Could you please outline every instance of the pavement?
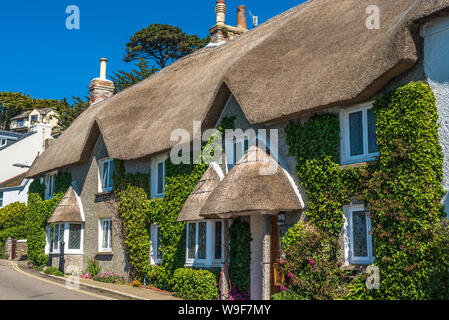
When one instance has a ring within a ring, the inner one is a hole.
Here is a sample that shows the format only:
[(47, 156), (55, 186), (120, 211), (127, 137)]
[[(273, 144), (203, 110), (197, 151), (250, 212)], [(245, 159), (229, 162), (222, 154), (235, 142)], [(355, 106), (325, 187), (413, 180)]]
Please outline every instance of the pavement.
[(45, 274), (32, 269), (28, 268), (26, 262), (0, 260), (0, 300), (181, 300), (168, 292), (142, 287), (133, 287), (129, 285), (124, 285), (104, 283), (88, 279), (80, 279), (72, 277), (59, 277)]

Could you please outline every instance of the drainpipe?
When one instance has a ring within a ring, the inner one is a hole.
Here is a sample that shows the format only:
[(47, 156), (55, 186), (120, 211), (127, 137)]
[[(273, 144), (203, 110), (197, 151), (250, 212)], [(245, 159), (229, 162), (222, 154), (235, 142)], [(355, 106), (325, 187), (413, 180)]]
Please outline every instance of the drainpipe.
[(271, 300), (271, 272), (270, 268), (271, 264), (271, 223), (269, 214), (264, 214), (263, 217), (264, 221), (263, 230), (263, 241), (262, 266), (263, 270), (262, 283), (262, 300)]

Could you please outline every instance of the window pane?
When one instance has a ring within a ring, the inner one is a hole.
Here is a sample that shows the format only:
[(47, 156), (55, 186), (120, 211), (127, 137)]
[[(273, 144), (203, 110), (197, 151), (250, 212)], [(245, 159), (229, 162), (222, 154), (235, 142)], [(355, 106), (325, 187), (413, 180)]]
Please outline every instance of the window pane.
[(349, 114), (350, 144), (350, 155), (353, 156), (361, 155), (364, 153), (363, 138), (363, 122), (362, 111)]
[(68, 249), (80, 249), (81, 239), (81, 225), (79, 224), (70, 224), (69, 229), (69, 238)]
[(215, 253), (214, 258), (218, 260), (218, 259), (222, 259), (222, 223), (220, 222), (216, 222), (215, 225)]
[(107, 176), (109, 163), (107, 162), (103, 162), (102, 180), (102, 189), (107, 188)]
[(111, 161), (109, 161), (109, 165), (108, 182), (108, 188), (112, 188), (113, 186), (113, 177), (114, 167), (114, 163), (111, 159)]
[(157, 227), (157, 240), (156, 245), (157, 255), (157, 259), (162, 259), (161, 243), (160, 238), (160, 227)]
[(196, 224), (194, 223), (189, 223), (188, 228), (188, 234), (189, 232), (188, 241), (188, 257), (189, 259), (193, 259), (195, 258), (195, 254), (196, 236)]
[(164, 162), (160, 162), (159, 164), (158, 162), (158, 174), (157, 179), (158, 177), (157, 184), (157, 192), (158, 194), (162, 194), (164, 191)]
[(378, 151), (377, 141), (376, 134), (376, 130), (375, 119), (373, 111), (370, 108), (367, 112), (368, 133), (368, 152), (370, 153), (374, 153)]
[(206, 229), (207, 225), (206, 222), (200, 222), (199, 224), (198, 247), (198, 259), (206, 259)]
[(366, 215), (365, 211), (353, 211), (353, 245), (354, 251), (353, 255), (357, 257), (368, 257), (367, 238), (367, 222)]
[(112, 224), (112, 220), (103, 220), (102, 225), (102, 230), (103, 234), (102, 245), (103, 249), (108, 249), (112, 248), (112, 238), (111, 234)]

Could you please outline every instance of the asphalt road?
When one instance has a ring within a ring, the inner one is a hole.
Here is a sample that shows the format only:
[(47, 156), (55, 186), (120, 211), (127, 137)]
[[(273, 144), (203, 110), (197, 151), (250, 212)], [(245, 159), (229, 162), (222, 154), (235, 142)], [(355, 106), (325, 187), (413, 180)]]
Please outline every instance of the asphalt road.
[(21, 270), (6, 260), (0, 260), (0, 300), (102, 300), (108, 298), (97, 294), (81, 290), (69, 289), (63, 284), (57, 283), (42, 277), (36, 272), (26, 272)]

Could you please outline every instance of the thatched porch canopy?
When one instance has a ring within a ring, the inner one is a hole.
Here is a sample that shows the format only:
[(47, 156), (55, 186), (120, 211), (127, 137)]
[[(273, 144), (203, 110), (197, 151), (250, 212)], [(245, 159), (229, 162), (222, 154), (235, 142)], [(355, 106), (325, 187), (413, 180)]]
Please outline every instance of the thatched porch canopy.
[(206, 219), (199, 215), (202, 208), (211, 194), (215, 189), (222, 179), (223, 179), (224, 175), (221, 169), (217, 163), (212, 163), (202, 177), (198, 183), (195, 189), (191, 194), (185, 203), (181, 211), (177, 221), (181, 222), (188, 221), (194, 221)]
[(304, 203), (292, 179), (284, 169), (280, 166), (278, 162), (256, 146), (251, 146), (245, 155), (219, 184), (208, 198), (199, 215), (210, 219), (214, 217), (227, 218), (234, 216), (245, 215), (253, 213), (276, 213), (282, 211), (288, 212), (304, 209)]
[(82, 208), (77, 198), (75, 191), (71, 185), (66, 193), (56, 208), (53, 212), (48, 222), (49, 223), (72, 222), (84, 222), (82, 211)]

